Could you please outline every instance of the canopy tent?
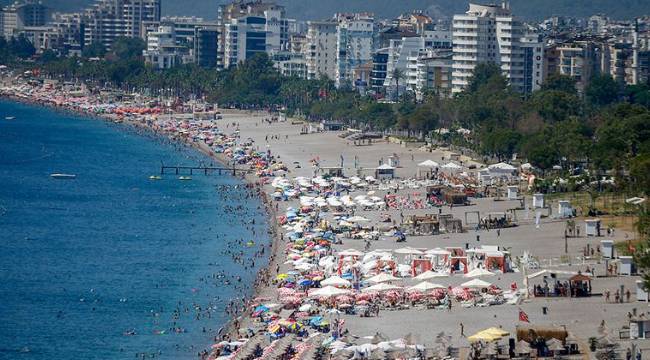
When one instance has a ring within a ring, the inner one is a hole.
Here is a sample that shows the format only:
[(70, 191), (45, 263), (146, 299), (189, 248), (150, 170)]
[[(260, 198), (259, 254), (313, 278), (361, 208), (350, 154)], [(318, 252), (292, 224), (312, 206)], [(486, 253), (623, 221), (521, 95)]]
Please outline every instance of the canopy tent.
[(486, 288), (492, 285), (491, 283), (478, 279), (474, 279), (461, 284), (461, 287), (466, 288), (477, 288), (481, 289)]
[(393, 251), (393, 252), (397, 254), (416, 255), (420, 255), (424, 254), (422, 251), (415, 249), (407, 247), (403, 248), (400, 248)]
[(439, 167), (439, 163), (436, 162), (432, 160), (428, 159), (418, 164), (419, 167), (435, 168)]
[(476, 268), (465, 274), (463, 276), (467, 278), (471, 278), (485, 276), (492, 276), (496, 274), (482, 268)]

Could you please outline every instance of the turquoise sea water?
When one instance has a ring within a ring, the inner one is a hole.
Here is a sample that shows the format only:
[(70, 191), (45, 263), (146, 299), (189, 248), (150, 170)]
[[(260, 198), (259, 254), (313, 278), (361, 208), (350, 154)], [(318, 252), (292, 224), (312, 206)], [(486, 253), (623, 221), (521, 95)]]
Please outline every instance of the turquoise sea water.
[[(239, 181), (230, 177), (194, 175), (192, 181), (181, 181), (171, 174), (157, 182), (147, 178), (159, 172), (160, 161), (170, 164), (194, 164), (211, 161), (198, 152), (122, 126), (32, 106), (0, 100), (0, 359), (135, 359), (137, 354), (146, 353), (147, 358), (194, 359), (199, 351), (209, 347), (218, 330), (229, 319), (223, 311), (230, 299), (251, 291), (254, 270), (235, 262), (229, 253), (242, 251), (245, 258), (270, 241), (266, 233), (267, 224), (257, 199), (247, 199)], [(50, 179), (50, 173), (69, 173), (78, 175), (75, 180)], [(255, 239), (256, 246), (248, 248), (238, 242)], [(247, 219), (256, 219), (255, 224), (243, 224)], [(265, 261), (257, 258), (255, 270)], [(133, 329), (136, 335), (124, 335)]]

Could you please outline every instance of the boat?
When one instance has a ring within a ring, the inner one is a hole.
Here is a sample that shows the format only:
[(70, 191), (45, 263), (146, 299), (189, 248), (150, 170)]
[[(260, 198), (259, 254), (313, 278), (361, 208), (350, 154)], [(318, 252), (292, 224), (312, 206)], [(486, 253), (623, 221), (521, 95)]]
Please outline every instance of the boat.
[(191, 180), (193, 179), (189, 176), (181, 176), (177, 179), (187, 181), (187, 180)]
[(148, 178), (151, 180), (162, 180), (162, 177), (161, 176), (153, 175)]
[(50, 176), (55, 179), (76, 179), (76, 175), (74, 174), (55, 173), (54, 173), (50, 175)]
[(13, 120), (16, 118), (13, 116), (7, 116), (6, 115), (5, 120)]

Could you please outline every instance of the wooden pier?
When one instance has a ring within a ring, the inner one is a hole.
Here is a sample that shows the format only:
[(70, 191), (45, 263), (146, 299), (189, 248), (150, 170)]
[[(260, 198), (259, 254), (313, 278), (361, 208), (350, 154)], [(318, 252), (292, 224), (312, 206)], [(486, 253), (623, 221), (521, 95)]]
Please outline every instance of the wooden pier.
[(202, 166), (189, 166), (167, 165), (161, 164), (160, 175), (173, 172), (176, 175), (180, 175), (187, 174), (192, 175), (196, 172), (197, 173), (203, 173), (204, 175), (215, 174), (221, 175), (225, 173), (226, 174), (232, 174), (233, 176), (237, 176), (237, 174), (245, 174), (255, 171), (252, 169), (248, 169), (238, 168), (234, 166), (230, 168), (224, 167)]

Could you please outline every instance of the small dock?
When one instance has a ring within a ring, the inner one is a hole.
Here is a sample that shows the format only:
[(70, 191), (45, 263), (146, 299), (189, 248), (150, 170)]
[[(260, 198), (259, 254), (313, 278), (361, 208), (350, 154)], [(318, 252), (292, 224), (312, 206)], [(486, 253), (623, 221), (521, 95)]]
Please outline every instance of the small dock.
[(224, 174), (231, 174), (236, 177), (239, 174), (246, 174), (250, 173), (254, 171), (253, 169), (248, 169), (238, 168), (234, 166), (229, 168), (225, 167), (201, 166), (190, 166), (168, 165), (161, 164), (160, 175), (163, 175), (172, 173), (176, 175), (192, 175), (196, 173), (203, 173), (204, 175), (215, 174), (221, 175)]

